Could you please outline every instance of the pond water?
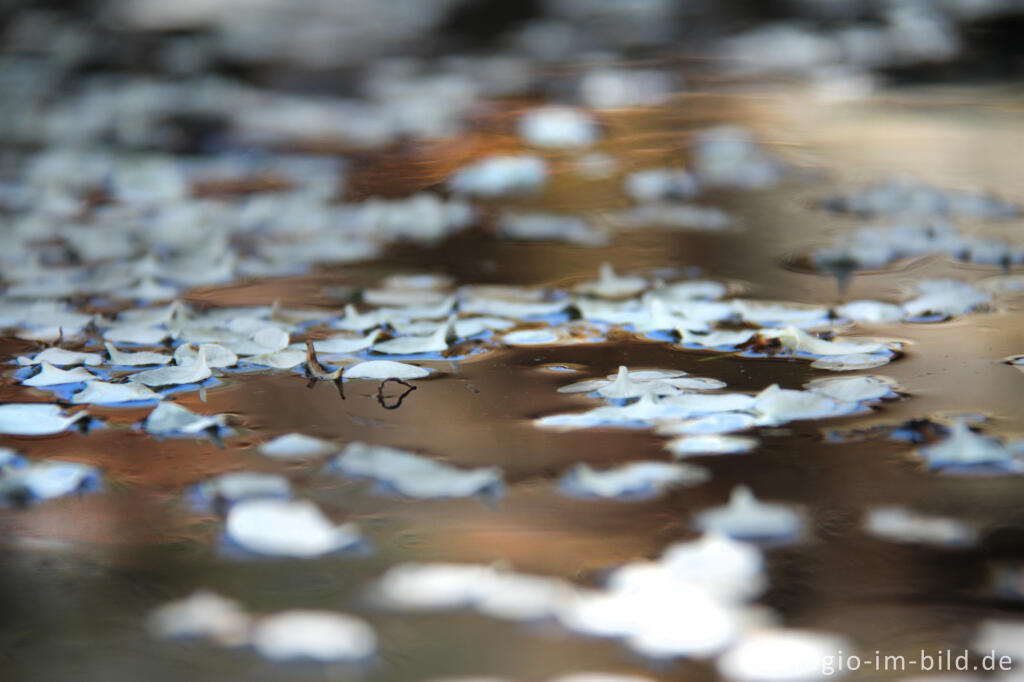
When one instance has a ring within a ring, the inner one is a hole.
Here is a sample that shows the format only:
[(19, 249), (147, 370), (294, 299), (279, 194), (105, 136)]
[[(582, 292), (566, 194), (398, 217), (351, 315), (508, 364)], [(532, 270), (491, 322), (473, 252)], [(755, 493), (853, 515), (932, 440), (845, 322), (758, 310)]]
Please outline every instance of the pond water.
[[(903, 395), (850, 416), (757, 427), (758, 447), (750, 453), (687, 459), (711, 471), (710, 481), (643, 500), (580, 499), (559, 494), (557, 480), (577, 462), (603, 468), (635, 461), (669, 461), (664, 438), (644, 429), (543, 430), (533, 423), (539, 417), (595, 407), (594, 397), (556, 392), (570, 382), (614, 373), (619, 366), (676, 369), (726, 382), (730, 390), (755, 393), (773, 383), (796, 390), (816, 377), (840, 376), (791, 357), (751, 358), (725, 351), (685, 349), (618, 330), (599, 343), (505, 347), (455, 360), (423, 360), (441, 373), (421, 381), (392, 409), (403, 386), (356, 380), (337, 386), (286, 370), (223, 373), (211, 388), (174, 395), (174, 401), (203, 414), (230, 414), (234, 432), (219, 444), (210, 438), (155, 438), (135, 427), (153, 408), (89, 407), (103, 427), (40, 437), (2, 436), (0, 443), (28, 457), (88, 463), (103, 472), (102, 490), (0, 511), (0, 657), (4, 680), (384, 680), (400, 682), (467, 675), (536, 681), (582, 670), (630, 673), (667, 681), (717, 679), (713, 659), (645, 659), (618, 641), (575, 635), (551, 622), (514, 623), (467, 611), (411, 612), (380, 607), (368, 596), (370, 586), (388, 567), (407, 562), (491, 563), (592, 587), (622, 563), (658, 556), (671, 543), (695, 538), (693, 514), (724, 503), (735, 485), (746, 484), (762, 499), (794, 505), (808, 520), (799, 542), (765, 545), (767, 589), (759, 601), (785, 626), (842, 634), (862, 653), (906, 654), (967, 647), (981, 620), (1020, 615), (1024, 585), (1024, 480), (1019, 476), (954, 475), (926, 470), (910, 442), (886, 437), (874, 427), (959, 414), (984, 415), (983, 431), (1012, 440), (1024, 436), (1024, 374), (1002, 360), (1024, 352), (1024, 293), (1001, 295), (996, 309), (929, 323), (893, 322), (857, 327), (855, 334), (903, 341), (902, 354), (890, 364), (863, 372), (895, 379)], [(854, 102), (821, 102), (796, 86), (747, 84), (649, 111), (622, 112), (602, 118), (606, 139), (596, 146), (626, 170), (685, 163), (688, 134), (713, 123), (740, 122), (752, 128), (772, 153), (801, 168), (798, 175), (766, 190), (709, 192), (701, 202), (729, 211), (738, 227), (721, 233), (646, 229), (621, 231), (605, 246), (506, 241), (478, 226), (433, 246), (395, 245), (376, 261), (319, 268), (306, 276), (255, 279), (188, 290), (183, 299), (194, 308), (255, 305), (340, 310), (344, 287), (369, 287), (391, 273), (426, 272), (450, 275), (457, 284), (511, 284), (563, 289), (593, 278), (606, 261), (622, 274), (668, 268), (684, 275), (728, 282), (745, 297), (832, 306), (856, 299), (900, 300), (905, 287), (922, 278), (955, 277), (973, 283), (1004, 273), (1000, 267), (962, 264), (940, 255), (919, 256), (841, 280), (794, 265), (796, 258), (864, 221), (816, 209), (821, 198), (903, 171), (939, 187), (977, 187), (1021, 203), (1024, 97), (995, 88), (895, 90)], [(204, 588), (237, 600), (254, 614), (309, 607), (357, 614), (377, 630), (379, 653), (360, 664), (275, 663), (246, 650), (154, 639), (144, 626), (154, 608)], [(222, 515), (194, 507), (187, 490), (210, 475), (238, 470), (280, 472), (333, 520), (358, 522), (369, 549), (310, 559), (240, 557), (224, 552)], [(293, 430), (342, 444), (356, 440), (422, 452), (461, 468), (497, 466), (504, 472), (505, 494), (497, 499), (416, 500), (378, 493), (370, 483), (323, 472), (322, 462), (283, 462), (259, 455), (255, 445)], [(464, 159), (512, 146), (498, 116), (497, 133), (485, 125), (469, 139), (358, 155), (348, 181), (355, 197), (435, 189)], [(503, 207), (596, 214), (624, 208), (620, 173), (592, 181), (575, 172), (571, 154), (552, 153), (552, 186), (535, 199), (481, 204), (486, 226)], [(861, 521), (868, 509), (893, 505), (966, 521), (981, 532), (975, 546), (943, 547), (889, 542), (864, 532)], [(50, 401), (50, 393), (18, 385), (10, 370), (0, 387), (3, 402)], [(965, 231), (1019, 241), (1021, 218), (994, 223), (966, 222)], [(9, 361), (37, 346), (11, 337), (1, 347)], [(862, 676), (907, 677), (910, 669)]]

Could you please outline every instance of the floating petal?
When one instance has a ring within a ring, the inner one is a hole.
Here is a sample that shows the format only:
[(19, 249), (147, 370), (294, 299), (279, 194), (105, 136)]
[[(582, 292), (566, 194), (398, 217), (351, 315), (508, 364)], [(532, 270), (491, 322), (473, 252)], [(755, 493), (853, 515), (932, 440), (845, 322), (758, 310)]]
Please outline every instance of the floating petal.
[(1017, 453), (998, 439), (975, 433), (964, 420), (957, 420), (953, 425), (947, 438), (936, 444), (918, 449), (918, 454), (926, 460), (929, 468), (936, 469), (966, 470), (990, 468), (997, 471), (1020, 471), (1024, 465)]
[(346, 379), (362, 379), (385, 380), (390, 379), (409, 380), (422, 378), (427, 376), (434, 370), (406, 363), (384, 360), (374, 360), (359, 363), (345, 368), (341, 376)]
[(612, 469), (596, 470), (583, 463), (577, 464), (561, 477), (559, 484), (561, 490), (570, 495), (585, 497), (638, 499), (656, 496), (665, 490), (675, 487), (697, 485), (710, 479), (710, 472), (703, 468), (689, 465), (659, 462), (632, 462)]
[(362, 538), (357, 527), (351, 523), (335, 526), (312, 502), (269, 499), (257, 499), (243, 501), (233, 505), (228, 513), (225, 529), (228, 538), (243, 549), (258, 554), (304, 558), (316, 557), (356, 545)]
[(251, 621), (244, 610), (237, 602), (208, 591), (200, 590), (184, 599), (168, 603), (154, 610), (147, 619), (147, 628), (153, 636), (162, 639), (205, 639), (227, 646), (241, 645), (247, 641)]
[(356, 352), (363, 350), (372, 346), (375, 342), (380, 333), (380, 330), (375, 330), (366, 336), (361, 337), (339, 336), (330, 337), (314, 342), (314, 348), (318, 353), (329, 354), (344, 354)]
[(30, 377), (21, 381), (23, 385), (35, 387), (47, 387), (95, 380), (95, 376), (83, 367), (76, 367), (70, 370), (60, 369), (45, 361), (39, 363), (40, 371)]
[(965, 546), (974, 544), (977, 540), (977, 531), (969, 525), (956, 519), (938, 516), (931, 516), (899, 507), (879, 507), (869, 511), (862, 524), (867, 532), (880, 538), (894, 542), (924, 544), (942, 546)]
[(377, 638), (373, 629), (365, 622), (352, 616), (325, 611), (303, 610), (292, 610), (262, 618), (253, 626), (250, 640), (253, 647), (264, 657), (273, 660), (308, 660), (322, 662), (332, 662), (362, 660), (374, 654), (377, 644)]
[(23, 356), (17, 357), (17, 364), (23, 366), (37, 365), (45, 362), (58, 367), (67, 367), (79, 365), (97, 366), (103, 364), (103, 358), (100, 354), (66, 350), (61, 348), (51, 347), (37, 353), (33, 357)]
[(162, 402), (145, 418), (144, 427), (147, 432), (156, 435), (186, 434), (190, 435), (199, 434), (209, 429), (223, 427), (226, 423), (226, 415), (203, 415), (197, 414), (176, 403), (170, 402)]
[(130, 376), (130, 381), (153, 387), (198, 383), (210, 377), (212, 373), (206, 362), (206, 350), (201, 345), (196, 360), (185, 365), (177, 365), (142, 371)]
[(797, 420), (812, 419), (822, 419), (830, 417), (846, 415), (864, 409), (857, 403), (837, 400), (818, 392), (781, 389), (777, 384), (773, 384), (757, 395), (754, 401), (753, 409), (759, 414), (759, 424), (776, 426)]
[(96, 468), (77, 462), (46, 460), (32, 463), (25, 467), (7, 471), (0, 477), (0, 497), (8, 499), (15, 498), (20, 502), (45, 500), (63, 496), (82, 491), (94, 489), (100, 485), (101, 474)]
[(166, 365), (171, 362), (172, 357), (165, 354), (147, 351), (135, 352), (125, 352), (119, 350), (109, 342), (104, 344), (110, 358), (111, 364), (121, 366), (136, 366), (159, 365)]
[(518, 124), (519, 134), (528, 144), (539, 147), (556, 148), (563, 149), (568, 148), (577, 149), (593, 145), (600, 136), (600, 130), (591, 115), (586, 111), (563, 106), (544, 106), (529, 111), (523, 115)]
[(205, 352), (206, 364), (208, 368), (226, 368), (236, 366), (239, 357), (227, 347), (213, 343), (200, 344), (198, 348), (192, 344), (182, 344), (175, 349), (174, 358), (176, 364), (183, 366), (198, 360), (200, 348)]
[(839, 401), (850, 402), (870, 402), (889, 397), (894, 397), (896, 385), (894, 381), (886, 377), (876, 376), (857, 376), (853, 377), (819, 378), (805, 384), (807, 389), (827, 396)]
[(784, 505), (759, 502), (747, 486), (738, 486), (732, 491), (728, 505), (699, 512), (695, 517), (695, 525), (697, 529), (706, 532), (716, 532), (738, 539), (759, 539), (766, 540), (791, 538), (799, 533), (803, 525), (801, 515)]
[(196, 493), (206, 503), (212, 506), (218, 504), (232, 505), (243, 500), (269, 498), (286, 499), (291, 497), (291, 485), (286, 477), (274, 473), (238, 471), (221, 474), (203, 481), (196, 486)]
[(77, 412), (70, 415), (64, 415), (59, 405), (44, 403), (9, 403), (0, 405), (0, 433), (11, 435), (23, 435), (27, 436), (55, 434), (65, 430), (70, 425), (89, 416), (84, 412)]
[(331, 468), (352, 476), (372, 478), (383, 483), (400, 494), (417, 498), (466, 497), (500, 490), (503, 476), (501, 470), (495, 467), (464, 469), (450, 466), (416, 454), (393, 448), (369, 445), (359, 442), (352, 442), (331, 463)]
[(304, 459), (328, 455), (338, 451), (338, 446), (330, 441), (312, 437), (299, 433), (289, 433), (274, 438), (259, 445), (257, 449), (260, 454), (277, 459), (287, 460), (294, 459)]
[(141, 401), (160, 400), (164, 397), (143, 385), (128, 383), (118, 384), (102, 381), (86, 381), (84, 389), (72, 395), (71, 402), (75, 404), (113, 405)]
[(808, 631), (778, 629), (757, 631), (744, 635), (737, 644), (718, 660), (718, 671), (721, 676), (734, 682), (804, 682), (831, 677), (842, 673), (835, 664), (830, 669), (827, 664), (836, 661), (843, 651), (847, 655), (855, 648), (844, 639), (832, 635)]
[(665, 447), (677, 458), (706, 455), (712, 455), (735, 454), (748, 452), (756, 448), (759, 442), (756, 438), (750, 437), (709, 434), (705, 435), (690, 435), (670, 440)]

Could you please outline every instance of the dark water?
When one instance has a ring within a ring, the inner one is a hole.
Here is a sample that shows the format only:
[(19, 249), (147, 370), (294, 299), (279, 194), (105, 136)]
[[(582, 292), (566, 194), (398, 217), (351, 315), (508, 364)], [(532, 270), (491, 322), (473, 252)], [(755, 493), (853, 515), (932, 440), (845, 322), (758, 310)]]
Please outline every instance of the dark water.
[[(691, 513), (723, 502), (734, 484), (748, 483), (761, 497), (801, 505), (811, 521), (804, 543), (768, 551), (770, 589), (762, 600), (788, 625), (835, 631), (849, 636), (862, 652), (916, 655), (920, 649), (962, 649), (981, 618), (1021, 614), (1024, 602), (992, 588), (996, 565), (1024, 572), (1024, 479), (948, 476), (924, 471), (908, 444), (877, 438), (828, 444), (822, 433), (956, 412), (985, 413), (993, 433), (1024, 434), (1024, 375), (999, 360), (1024, 350), (1024, 297), (1016, 296), (1000, 311), (940, 323), (869, 326), (867, 334), (908, 340), (904, 358), (871, 372), (894, 377), (908, 394), (858, 417), (799, 423), (759, 434), (763, 444), (752, 454), (700, 458), (714, 478), (703, 485), (642, 502), (582, 501), (556, 495), (555, 479), (575, 462), (606, 464), (665, 457), (662, 440), (645, 432), (605, 430), (558, 433), (535, 429), (530, 419), (591, 404), (554, 389), (577, 378), (605, 374), (622, 364), (672, 368), (725, 380), (733, 390), (757, 390), (775, 381), (790, 389), (824, 373), (797, 361), (744, 359), (723, 354), (683, 351), (655, 342), (623, 339), (601, 344), (507, 350), (461, 361), (455, 372), (420, 382), (396, 410), (381, 407), (375, 382), (347, 382), (343, 401), (333, 385), (285, 372), (230, 375), (205, 396), (186, 394), (180, 404), (234, 415), (237, 434), (222, 448), (209, 440), (154, 439), (138, 431), (109, 428), (42, 438), (3, 438), (0, 443), (34, 457), (56, 457), (95, 464), (106, 473), (102, 494), (56, 500), (25, 510), (0, 510), (0, 680), (422, 680), (436, 676), (493, 675), (532, 681), (581, 669), (632, 672), (670, 681), (714, 679), (713, 666), (696, 660), (652, 665), (617, 642), (576, 637), (553, 625), (516, 625), (468, 613), (408, 614), (379, 610), (364, 597), (367, 585), (388, 566), (405, 561), (502, 562), (520, 570), (592, 583), (609, 567), (658, 553), (672, 541), (692, 538)], [(814, 170), (807, 180), (760, 192), (711, 196), (707, 202), (731, 210), (746, 228), (725, 234), (643, 231), (624, 233), (609, 247), (586, 249), (547, 243), (508, 243), (473, 230), (433, 249), (397, 247), (382, 261), (328, 270), (295, 279), (254, 281), (190, 292), (191, 304), (340, 307), (330, 290), (369, 284), (392, 271), (443, 271), (462, 284), (490, 282), (562, 286), (593, 277), (604, 260), (622, 271), (667, 267), (737, 283), (749, 297), (823, 303), (862, 298), (895, 299), (900, 286), (921, 277), (954, 276), (973, 281), (999, 272), (933, 257), (854, 277), (844, 292), (832, 278), (785, 267), (786, 259), (856, 222), (814, 211), (811, 204), (828, 190), (899, 171), (911, 171), (943, 186), (978, 185), (1021, 201), (1024, 99), (996, 91), (899, 93), (865, 103), (821, 104), (788, 90), (679, 105), (674, 114), (620, 116), (606, 122), (612, 137), (602, 150), (619, 156), (627, 168), (677, 161), (688, 130), (726, 116), (751, 122), (781, 154)], [(153, 641), (141, 626), (151, 608), (201, 588), (216, 590), (259, 612), (302, 607), (337, 609), (364, 616), (378, 631), (382, 653), (367, 666), (278, 665), (248, 652)], [(183, 491), (210, 474), (241, 469), (283, 471), (335, 520), (356, 520), (371, 539), (373, 552), (307, 561), (231, 559), (219, 552), (220, 519), (191, 508)], [(286, 465), (263, 458), (249, 448), (269, 435), (295, 430), (317, 436), (419, 449), (460, 466), (498, 465), (506, 473), (507, 496), (491, 504), (474, 499), (416, 502), (373, 494), (368, 485), (322, 474), (319, 465)], [(891, 503), (974, 522), (984, 529), (984, 541), (975, 549), (933, 549), (886, 543), (859, 530), (864, 510)], [(461, 150), (441, 146), (362, 159), (354, 185), (369, 195), (385, 184), (405, 192), (434, 185)], [(593, 212), (617, 207), (617, 194), (576, 177), (565, 164), (551, 193), (527, 206)], [(112, 424), (136, 424), (148, 410), (91, 409)], [(4, 378), (0, 398), (25, 400), (25, 391)], [(1012, 235), (1024, 228), (1020, 220), (984, 230)], [(9, 340), (3, 352), (13, 355), (29, 346)], [(551, 364), (577, 368), (576, 374), (550, 371)]]

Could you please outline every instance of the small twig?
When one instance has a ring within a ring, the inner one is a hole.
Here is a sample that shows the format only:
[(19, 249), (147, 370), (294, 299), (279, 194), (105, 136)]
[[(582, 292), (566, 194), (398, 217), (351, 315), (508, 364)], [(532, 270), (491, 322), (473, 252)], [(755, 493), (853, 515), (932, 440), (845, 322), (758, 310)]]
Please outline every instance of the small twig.
[[(382, 381), (378, 387), (377, 396), (378, 403), (385, 409), (398, 409), (407, 395), (408, 395), (418, 387), (396, 378), (390, 378)], [(383, 394), (383, 389), (388, 382), (394, 382), (402, 385), (407, 388), (403, 393), (399, 395), (396, 401), (393, 405), (389, 405), (385, 402), (385, 398)]]
[(699, 362), (705, 362), (720, 359), (732, 357), (737, 357), (741, 356), (744, 351), (740, 350), (738, 351), (733, 351), (718, 353), (701, 358), (696, 361)]
[(306, 366), (307, 376), (318, 380), (335, 381), (341, 377), (343, 366), (332, 372), (327, 370), (318, 360), (313, 344), (312, 340), (306, 340), (307, 355)]
[(336, 385), (341, 399), (345, 400), (342, 376), (343, 366), (330, 373), (319, 361), (316, 355), (312, 340), (306, 340), (307, 357), (305, 374), (310, 379), (306, 388), (311, 388), (319, 381), (333, 381)]
[(225, 445), (220, 432), (220, 428), (218, 425), (214, 424), (205, 429), (206, 434), (213, 443), (219, 448), (224, 449)]

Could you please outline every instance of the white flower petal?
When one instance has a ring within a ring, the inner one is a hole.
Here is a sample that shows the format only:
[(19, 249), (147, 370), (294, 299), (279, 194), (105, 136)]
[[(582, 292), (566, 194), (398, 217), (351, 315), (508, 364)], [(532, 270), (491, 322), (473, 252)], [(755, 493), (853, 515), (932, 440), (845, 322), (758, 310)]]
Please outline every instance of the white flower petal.
[(895, 382), (887, 377), (875, 376), (853, 376), (851, 377), (819, 378), (809, 382), (804, 386), (810, 390), (843, 402), (869, 402), (876, 401), (882, 398), (894, 396)]
[(269, 498), (286, 499), (291, 497), (291, 486), (289, 480), (282, 475), (264, 472), (236, 471), (215, 476), (203, 481), (196, 486), (197, 493), (209, 503), (217, 502), (233, 504), (243, 500)]
[(539, 147), (566, 149), (567, 148), (577, 149), (593, 145), (600, 136), (600, 130), (592, 116), (587, 111), (561, 106), (545, 106), (530, 110), (521, 117), (518, 124), (519, 134), (528, 144)]
[(408, 380), (422, 378), (427, 376), (434, 370), (406, 363), (384, 360), (374, 360), (360, 363), (346, 367), (341, 375), (346, 379), (365, 379), (382, 380), (391, 379)]
[(1023, 463), (1013, 450), (995, 438), (985, 436), (974, 432), (964, 420), (957, 420), (953, 425), (949, 436), (939, 443), (918, 449), (918, 454), (923, 457), (931, 468), (954, 468), (993, 467), (999, 469), (1019, 469)]
[(520, 195), (535, 192), (547, 182), (548, 172), (546, 163), (538, 157), (526, 156), (493, 156), (481, 160), (458, 170), (449, 181), (449, 185), (453, 192), (485, 198), (494, 198)]
[(369, 445), (359, 442), (348, 443), (340, 455), (332, 460), (331, 467), (351, 476), (371, 478), (386, 484), (400, 494), (417, 498), (466, 497), (499, 489), (502, 483), (502, 471), (495, 467), (468, 469), (456, 468), (416, 454), (393, 448)]
[(889, 541), (905, 543), (915, 543), (942, 546), (958, 545), (962, 546), (974, 544), (977, 539), (977, 531), (969, 525), (956, 519), (938, 516), (930, 516), (900, 507), (879, 507), (870, 510), (865, 517), (863, 523), (865, 529), (868, 533)]
[(156, 435), (185, 434), (198, 434), (208, 429), (225, 425), (227, 418), (223, 415), (205, 415), (197, 414), (176, 403), (170, 402), (162, 402), (145, 418), (144, 427), (147, 432)]
[(666, 448), (677, 458), (706, 455), (716, 455), (733, 454), (749, 452), (757, 446), (759, 442), (756, 438), (749, 437), (711, 434), (689, 435), (673, 439), (666, 444)]
[(281, 350), (264, 354), (250, 355), (244, 359), (247, 363), (279, 369), (291, 369), (300, 365), (306, 361), (307, 355), (305, 351), (291, 348), (286, 348)]
[(186, 365), (175, 365), (142, 371), (129, 376), (130, 381), (154, 387), (198, 383), (210, 377), (212, 373), (206, 362), (206, 350), (201, 346), (196, 360)]
[(294, 459), (303, 459), (328, 455), (338, 451), (338, 446), (332, 442), (298, 433), (289, 433), (274, 438), (259, 445), (257, 449), (260, 454), (277, 459), (287, 460)]
[(351, 353), (360, 351), (370, 347), (374, 344), (381, 330), (375, 330), (366, 336), (357, 337), (343, 336), (334, 336), (314, 342), (314, 349), (318, 352), (326, 355)]
[(23, 366), (38, 365), (45, 361), (54, 366), (61, 367), (67, 367), (79, 365), (97, 366), (103, 364), (103, 358), (100, 354), (66, 350), (61, 348), (51, 347), (37, 353), (33, 357), (23, 356), (17, 357), (17, 364)]
[(583, 463), (577, 464), (562, 476), (559, 482), (560, 488), (568, 494), (587, 497), (611, 498), (622, 497), (646, 497), (656, 495), (667, 489), (675, 487), (697, 485), (710, 479), (710, 473), (704, 468), (688, 465), (653, 461), (651, 462), (633, 462), (609, 469), (596, 470)]
[(828, 356), (816, 359), (810, 366), (814, 368), (835, 371), (855, 371), (874, 368), (885, 365), (892, 361), (891, 355), (885, 354), (869, 354), (855, 353), (857, 354)]
[(84, 412), (79, 412), (69, 415), (64, 415), (59, 405), (47, 403), (8, 403), (0, 405), (0, 433), (11, 435), (24, 435), (29, 436), (54, 434), (63, 431), (72, 424), (89, 416)]
[(327, 662), (362, 660), (372, 655), (376, 652), (377, 638), (373, 629), (365, 622), (352, 616), (325, 611), (303, 610), (292, 610), (259, 619), (253, 627), (250, 641), (253, 647), (264, 657), (280, 661), (300, 659)]
[(220, 644), (229, 646), (242, 644), (247, 640), (250, 624), (250, 620), (242, 607), (236, 602), (207, 591), (198, 591), (186, 598), (165, 604), (152, 612), (147, 619), (147, 628), (154, 637), (165, 639), (208, 639)]
[(40, 371), (30, 377), (20, 381), (23, 385), (35, 387), (45, 387), (89, 381), (97, 377), (81, 366), (69, 370), (60, 369), (43, 360), (39, 365)]
[(239, 357), (227, 347), (213, 343), (200, 344), (198, 348), (191, 344), (178, 345), (174, 353), (174, 360), (177, 365), (186, 365), (198, 360), (200, 347), (205, 351), (206, 365), (210, 368), (224, 368), (236, 366)]
[(308, 558), (327, 554), (356, 544), (362, 539), (358, 529), (353, 523), (334, 526), (311, 501), (299, 500), (256, 499), (243, 501), (233, 505), (228, 513), (225, 529), (227, 536), (241, 548), (259, 554), (304, 558)]
[(772, 384), (756, 396), (753, 407), (759, 416), (759, 424), (777, 426), (791, 421), (809, 419), (819, 419), (850, 414), (863, 408), (857, 403), (837, 400), (817, 392), (782, 389), (776, 384)]
[(72, 404), (85, 404), (108, 405), (140, 401), (160, 400), (164, 397), (143, 385), (132, 383), (122, 383), (118, 384), (95, 380), (86, 381), (84, 389), (72, 395), (71, 400)]
[(694, 519), (695, 527), (704, 532), (715, 532), (739, 539), (779, 539), (792, 537), (799, 533), (803, 525), (801, 515), (784, 505), (759, 502), (747, 486), (736, 486), (731, 494), (729, 503), (725, 506), (714, 508), (697, 513)]
[(804, 682), (836, 676), (843, 673), (835, 664), (828, 673), (828, 664), (836, 661), (841, 651), (848, 655), (855, 648), (844, 639), (831, 635), (808, 631), (776, 629), (756, 631), (743, 636), (737, 644), (718, 660), (718, 671), (721, 676), (734, 682)]
[(147, 351), (135, 352), (124, 352), (119, 350), (108, 341), (104, 344), (110, 357), (111, 364), (122, 366), (132, 366), (165, 365), (170, 363), (173, 358), (169, 355)]

